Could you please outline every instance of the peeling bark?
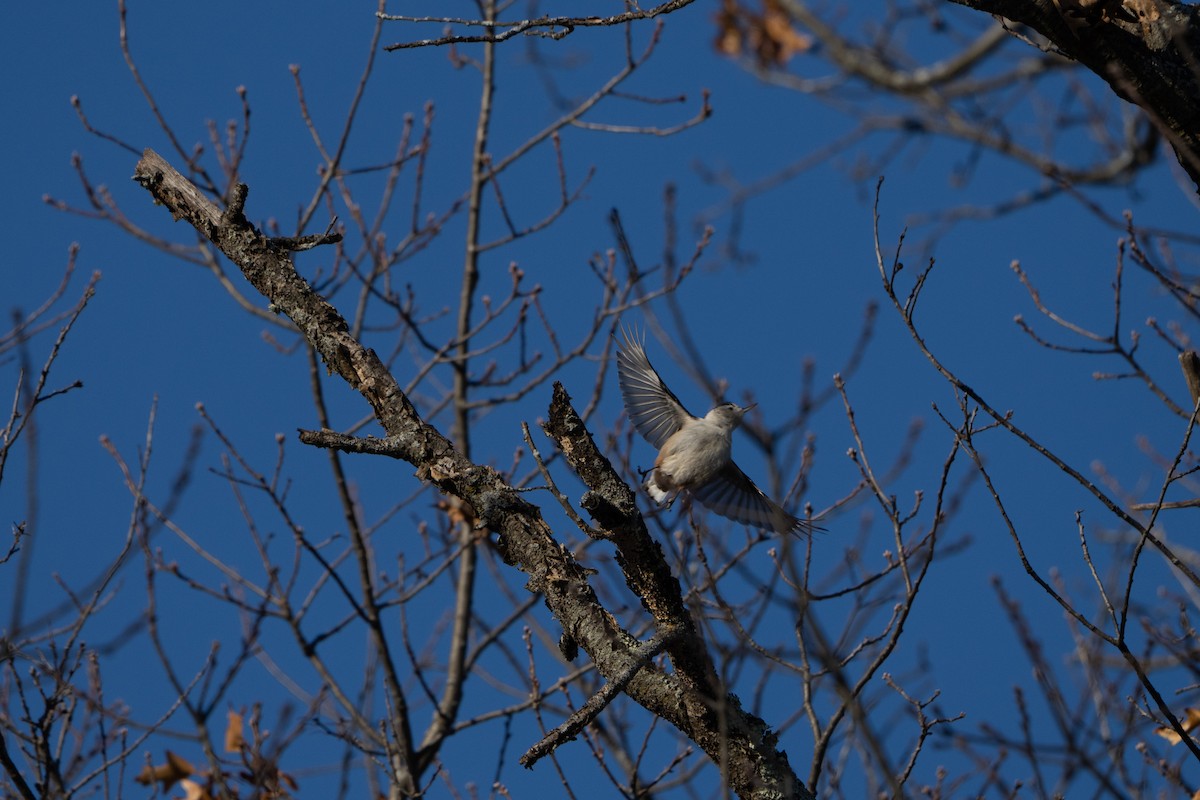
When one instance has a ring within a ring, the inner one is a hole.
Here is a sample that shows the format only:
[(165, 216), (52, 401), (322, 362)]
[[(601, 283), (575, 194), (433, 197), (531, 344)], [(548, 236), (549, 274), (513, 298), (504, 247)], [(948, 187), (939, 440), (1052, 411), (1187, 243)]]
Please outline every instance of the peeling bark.
[[(617, 557), (628, 585), (652, 616), (674, 671), (666, 672), (638, 657), (648, 650), (601, 605), (589, 582), (589, 573), (555, 537), (537, 509), (506, 483), (494, 469), (469, 461), (436, 429), (423, 421), (375, 352), (358, 342), (337, 310), (316, 293), (296, 271), (289, 254), (295, 242), (265, 237), (242, 213), (249, 189), (241, 183), (234, 189), (229, 207), (223, 212), (155, 152), (147, 148), (133, 175), (176, 219), (184, 219), (213, 242), (278, 312), (288, 316), (321, 356), (326, 365), (366, 399), (387, 436), (355, 438), (328, 431), (301, 431), (301, 441), (344, 451), (386, 455), (413, 464), (418, 478), (471, 505), (481, 527), (498, 535), (497, 545), (506, 562), (528, 575), (527, 590), (540, 594), (566, 634), (587, 652), (606, 681), (624, 683), (623, 693), (691, 739), (718, 765), (728, 786), (741, 798), (812, 798), (777, 746), (777, 737), (762, 720), (742, 710), (739, 700), (719, 685), (709, 654), (684, 605), (679, 586), (636, 509), (632, 493), (598, 451), (561, 386), (556, 386), (547, 430), (590, 489), (582, 503), (618, 549)], [(428, 762), (420, 753), (411, 753), (412, 768)]]

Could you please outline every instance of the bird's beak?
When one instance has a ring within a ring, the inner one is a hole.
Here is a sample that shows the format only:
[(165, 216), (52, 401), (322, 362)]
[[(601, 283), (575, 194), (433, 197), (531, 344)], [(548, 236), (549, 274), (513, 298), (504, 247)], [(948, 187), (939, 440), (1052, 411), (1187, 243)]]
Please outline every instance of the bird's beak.
[(742, 408), (742, 414), (746, 413), (757, 406), (757, 403), (753, 403), (749, 405)]

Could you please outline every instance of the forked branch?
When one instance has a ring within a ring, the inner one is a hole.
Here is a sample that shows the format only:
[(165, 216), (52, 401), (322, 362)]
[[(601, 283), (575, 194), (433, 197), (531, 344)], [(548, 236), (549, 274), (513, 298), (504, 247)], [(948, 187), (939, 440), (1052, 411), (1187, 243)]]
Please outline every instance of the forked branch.
[[(414, 464), (417, 476), (470, 506), (481, 527), (498, 534), (497, 545), (506, 562), (528, 575), (527, 589), (540, 594), (565, 632), (586, 651), (607, 681), (623, 684), (626, 695), (677, 728), (724, 768), (724, 779), (738, 796), (811, 797), (777, 747), (775, 735), (757, 718), (743, 711), (736, 697), (724, 693), (704, 665), (708, 659), (702, 656), (685, 670), (683, 658), (676, 661), (674, 673), (660, 672), (642, 658), (644, 644), (627, 631), (597, 599), (587, 572), (557, 540), (539, 512), (491, 467), (471, 463), (439, 430), (424, 422), (376, 353), (353, 337), (344, 318), (297, 273), (286, 248), (277, 247), (248, 221), (242, 212), (248, 188), (238, 185), (224, 214), (153, 150), (146, 149), (133, 177), (178, 219), (186, 219), (229, 257), (274, 309), (290, 318), (328, 366), (367, 400), (386, 435), (386, 447), (374, 442), (370, 448)], [(621, 553), (627, 569), (661, 576), (662, 553), (649, 548)], [(668, 634), (660, 625), (667, 651), (673, 658), (684, 650), (705, 655), (704, 643), (688, 630)], [(326, 436), (326, 443), (349, 451), (357, 446)], [(415, 763), (411, 743), (406, 743), (408, 764)], [(556, 402), (566, 402), (565, 393), (556, 393)], [(612, 521), (592, 511), (601, 524)]]

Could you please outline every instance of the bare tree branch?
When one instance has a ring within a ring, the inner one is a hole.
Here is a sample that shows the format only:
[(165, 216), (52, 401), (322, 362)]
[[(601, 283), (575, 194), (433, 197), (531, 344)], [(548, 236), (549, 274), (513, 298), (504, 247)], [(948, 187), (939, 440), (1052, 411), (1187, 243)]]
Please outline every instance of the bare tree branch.
[[(417, 476), (469, 505), (483, 527), (498, 534), (497, 545), (506, 562), (529, 575), (527, 589), (541, 594), (563, 629), (589, 654), (607, 680), (618, 681), (630, 670), (636, 671), (624, 690), (636, 702), (678, 728), (723, 767), (725, 781), (743, 798), (770, 790), (779, 796), (805, 798), (810, 796), (775, 745), (776, 737), (761, 720), (741, 710), (738, 698), (719, 689), (701, 639), (684, 634), (665, 643), (678, 671), (674, 675), (637, 667), (640, 644), (597, 600), (586, 571), (556, 539), (536, 508), (527, 502), (490, 467), (475, 465), (434, 428), (422, 421), (378, 356), (353, 338), (343, 318), (298, 275), (287, 253), (275, 246), (246, 220), (243, 210), (248, 188), (239, 184), (232, 193), (230, 205), (223, 213), (153, 150), (146, 150), (135, 169), (134, 178), (178, 219), (185, 219), (221, 249), (275, 308), (292, 319), (327, 365), (367, 400), (387, 435), (394, 455), (417, 467)], [(642, 558), (648, 547), (656, 548), (642, 530), (636, 558), (618, 542), (631, 588), (644, 589), (643, 576), (660, 587), (670, 574), (663, 560)], [(583, 504), (604, 527), (630, 531), (641, 522), (627, 486), (620, 504), (599, 497)], [(675, 628), (691, 628), (681, 604), (671, 615)], [(588, 435), (581, 425), (571, 428), (571, 446), (578, 448)], [(566, 409), (552, 411), (551, 418), (573, 419)], [(657, 598), (641, 591), (638, 595), (653, 609)], [(556, 392), (556, 404), (566, 404), (565, 394)]]

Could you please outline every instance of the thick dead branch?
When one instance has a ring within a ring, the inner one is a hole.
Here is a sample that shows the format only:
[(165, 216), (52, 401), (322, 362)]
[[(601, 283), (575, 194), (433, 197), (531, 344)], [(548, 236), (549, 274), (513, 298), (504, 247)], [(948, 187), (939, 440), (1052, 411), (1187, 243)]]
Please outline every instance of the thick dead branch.
[[(367, 400), (387, 437), (387, 445), (369, 447), (415, 465), (417, 477), (472, 506), (481, 526), (499, 535), (497, 545), (506, 562), (528, 575), (527, 590), (540, 594), (564, 631), (589, 654), (601, 675), (611, 682), (625, 681), (627, 672), (634, 671), (623, 690), (629, 697), (694, 740), (722, 770), (727, 785), (741, 797), (811, 798), (789, 765), (786, 755), (776, 749), (776, 736), (761, 720), (742, 711), (737, 698), (716, 688), (701, 640), (683, 625), (689, 644), (681, 645), (673, 632), (666, 648), (673, 658), (685, 645), (699, 662), (676, 661), (676, 673), (664, 673), (638, 662), (642, 646), (599, 602), (588, 580), (588, 573), (554, 537), (538, 508), (525, 501), (493, 468), (472, 463), (435, 428), (425, 423), (377, 355), (351, 335), (345, 319), (297, 273), (288, 253), (255, 228), (242, 213), (248, 189), (240, 183), (231, 193), (230, 206), (223, 212), (153, 150), (146, 149), (133, 177), (178, 219), (185, 219), (229, 257), (274, 309), (290, 318), (321, 356), (329, 370), (338, 374)], [(648, 571), (662, 581), (660, 566), (641, 559), (651, 558), (651, 548), (623, 550), (626, 574)], [(588, 508), (606, 528), (613, 523), (612, 514)], [(422, 763), (422, 753), (408, 751), (409, 763)], [(339, 440), (325, 436), (323, 443), (341, 448)], [(630, 587), (641, 593), (646, 587), (630, 579)], [(687, 620), (681, 604), (673, 618)], [(625, 514), (636, 517), (631, 499)], [(566, 401), (565, 393), (556, 393), (556, 403)], [(576, 435), (588, 437), (580, 422)], [(639, 595), (649, 608), (652, 604), (646, 594)], [(346, 450), (363, 449), (351, 442)]]
[(1105, 80), (1117, 95), (1141, 107), (1172, 144), (1180, 164), (1196, 184), (1200, 186), (1200, 65), (1200, 8), (1173, 0), (984, 0), (953, 0), (959, 4), (1025, 25), (1047, 38), (1062, 53), (1080, 63)]

